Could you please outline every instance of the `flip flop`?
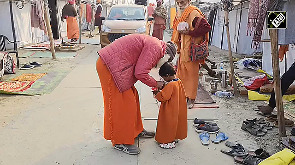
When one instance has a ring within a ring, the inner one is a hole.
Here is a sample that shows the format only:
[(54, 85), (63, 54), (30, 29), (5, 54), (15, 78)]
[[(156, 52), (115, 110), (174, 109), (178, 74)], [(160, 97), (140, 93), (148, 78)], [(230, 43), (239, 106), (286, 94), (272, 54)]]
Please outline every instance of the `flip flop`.
[(216, 139), (212, 140), (213, 143), (218, 144), (223, 141), (227, 140), (229, 138), (224, 134), (226, 133), (220, 132), (216, 135)]
[(231, 150), (221, 150), (222, 153), (232, 156), (235, 156), (244, 157), (248, 155), (248, 151), (247, 153), (245, 149), (241, 144), (237, 143), (236, 144), (229, 141), (228, 141), (224, 144), (227, 146), (231, 148)]
[(206, 132), (204, 132), (199, 135), (199, 136), (201, 140), (201, 143), (204, 145), (209, 145), (209, 143), (210, 135)]

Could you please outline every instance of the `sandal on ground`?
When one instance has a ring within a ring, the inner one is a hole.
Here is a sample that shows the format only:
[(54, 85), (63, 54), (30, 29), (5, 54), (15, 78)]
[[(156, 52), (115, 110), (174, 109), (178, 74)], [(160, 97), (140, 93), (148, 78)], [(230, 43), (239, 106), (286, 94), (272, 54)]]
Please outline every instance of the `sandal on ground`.
[(246, 158), (235, 156), (234, 158), (235, 162), (236, 162), (247, 165), (257, 165), (264, 160), (252, 155), (249, 155), (245, 157)]
[(176, 145), (176, 142), (174, 141), (170, 143), (160, 143), (159, 146), (164, 149), (171, 149), (176, 147), (175, 143)]
[(246, 152), (245, 148), (240, 144), (239, 143), (235, 144), (231, 142), (228, 141), (224, 144), (227, 146), (231, 148), (231, 150), (221, 150), (222, 153), (232, 156), (235, 156), (244, 157), (248, 155), (248, 152)]
[(216, 135), (216, 139), (212, 140), (213, 143), (218, 144), (223, 141), (227, 140), (229, 138), (224, 134), (226, 133), (220, 132)]
[(117, 144), (113, 147), (116, 149), (120, 151), (124, 151), (123, 152), (128, 154), (131, 155), (138, 155), (140, 153), (140, 149), (134, 145), (118, 144)]
[(206, 132), (204, 132), (200, 134), (199, 137), (201, 141), (202, 144), (205, 145), (209, 145), (210, 135)]
[(258, 149), (254, 151), (255, 156), (261, 159), (266, 159), (271, 156), (270, 155), (270, 154), (261, 148)]
[[(294, 122), (290, 120), (285, 118), (285, 127), (290, 127), (294, 126)], [(275, 121), (274, 124), (275, 127), (278, 127), (278, 121)]]
[(262, 128), (258, 125), (257, 125), (253, 122), (243, 121), (243, 123), (241, 129), (248, 132), (253, 135), (258, 137), (263, 136), (267, 133), (267, 130), (263, 128)]
[(156, 135), (155, 134), (154, 132), (149, 132), (144, 129), (138, 136), (138, 137), (145, 138), (152, 138)]

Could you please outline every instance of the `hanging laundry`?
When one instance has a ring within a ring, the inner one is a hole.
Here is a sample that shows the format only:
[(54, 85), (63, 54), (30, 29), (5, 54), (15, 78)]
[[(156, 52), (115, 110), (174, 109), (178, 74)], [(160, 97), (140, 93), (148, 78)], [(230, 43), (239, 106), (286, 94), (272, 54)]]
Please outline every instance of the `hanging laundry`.
[(44, 16), (43, 9), (43, 1), (40, 1), (36, 0), (32, 2), (31, 9), (31, 26), (36, 28), (40, 28), (40, 29), (45, 31), (46, 32), (44, 17), (42, 16)]
[(260, 45), (261, 38), (265, 20), (268, 8), (269, 8), (270, 4), (270, 0), (250, 0), (249, 10), (248, 19), (248, 26), (247, 24), (248, 29), (247, 31), (247, 35), (253, 35), (252, 44), (252, 48), (258, 49)]

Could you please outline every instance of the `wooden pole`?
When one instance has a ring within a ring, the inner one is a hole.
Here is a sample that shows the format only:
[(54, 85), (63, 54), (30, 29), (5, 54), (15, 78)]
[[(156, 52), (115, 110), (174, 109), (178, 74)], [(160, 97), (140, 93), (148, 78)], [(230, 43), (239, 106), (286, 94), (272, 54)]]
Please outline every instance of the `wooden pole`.
[(228, 47), (229, 56), (230, 64), (230, 72), (231, 72), (230, 76), (234, 90), (234, 95), (236, 95), (237, 97), (238, 94), (236, 80), (234, 75), (235, 75), (234, 73), (234, 69), (233, 60), (231, 46), (230, 38), (229, 27), (229, 17), (228, 19), (229, 12), (227, 8), (225, 10), (225, 23), (227, 35)]
[(47, 2), (48, 1), (44, 0), (44, 16), (47, 30), (50, 42), (50, 47), (52, 55), (52, 59), (56, 59), (55, 52), (54, 40), (53, 39), (52, 31), (50, 23), (48, 13), (48, 9)]
[(79, 6), (78, 10), (79, 16), (79, 44), (81, 44), (82, 32), (82, 12), (81, 14), (82, 9), (81, 4), (81, 0), (78, 0), (78, 4)]
[(278, 30), (276, 29), (271, 29), (269, 30), (270, 34), (271, 44), (272, 64), (273, 70), (274, 83), (275, 89), (274, 87), (275, 92), (276, 106), (278, 114), (278, 119), (279, 133), (280, 137), (284, 137), (286, 136), (285, 121), (284, 116), (284, 112), (282, 98), (281, 84), (280, 77), (279, 63), (278, 44)]

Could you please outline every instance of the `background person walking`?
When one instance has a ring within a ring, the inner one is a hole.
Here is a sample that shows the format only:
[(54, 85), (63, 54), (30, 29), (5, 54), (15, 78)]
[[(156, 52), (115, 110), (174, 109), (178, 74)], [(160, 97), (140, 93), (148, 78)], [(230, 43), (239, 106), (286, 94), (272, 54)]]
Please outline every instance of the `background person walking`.
[(71, 39), (71, 42), (74, 42), (78, 40), (79, 38), (79, 28), (78, 23), (76, 18), (77, 14), (76, 10), (73, 5), (75, 4), (75, 0), (70, 0), (67, 2), (69, 3), (65, 5), (62, 10), (62, 19), (66, 19), (67, 23), (67, 35), (68, 39)]
[(157, 6), (154, 11), (154, 14), (152, 15), (154, 18), (153, 34), (152, 35), (153, 37), (157, 37), (158, 39), (163, 40), (163, 37), (164, 31), (166, 28), (166, 26), (167, 12), (163, 5), (163, 0), (157, 0)]

